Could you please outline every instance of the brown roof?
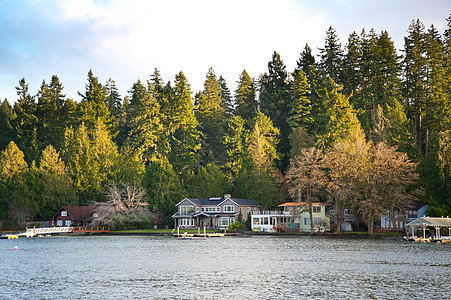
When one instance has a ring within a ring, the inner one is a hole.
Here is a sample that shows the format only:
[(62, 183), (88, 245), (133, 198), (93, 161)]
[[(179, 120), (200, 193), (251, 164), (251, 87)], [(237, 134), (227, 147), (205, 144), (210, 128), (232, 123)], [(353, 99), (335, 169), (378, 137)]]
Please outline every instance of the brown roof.
[(69, 216), (74, 220), (86, 220), (91, 218), (92, 214), (98, 207), (99, 206), (63, 206), (59, 211), (63, 210), (67, 211), (68, 216)]

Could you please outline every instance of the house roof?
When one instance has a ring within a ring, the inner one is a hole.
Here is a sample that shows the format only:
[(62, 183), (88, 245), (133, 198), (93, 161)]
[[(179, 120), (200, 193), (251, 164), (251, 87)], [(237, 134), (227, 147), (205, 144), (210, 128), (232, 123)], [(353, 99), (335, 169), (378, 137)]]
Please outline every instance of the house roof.
[(59, 211), (65, 210), (70, 218), (74, 220), (86, 220), (91, 218), (92, 217), (92, 213), (99, 207), (97, 206), (63, 206)]
[(226, 197), (228, 198), (220, 197), (214, 197), (212, 198), (186, 198), (177, 204), (175, 205), (177, 206), (185, 200), (189, 201), (195, 205), (202, 206), (217, 206), (221, 204), (223, 202), (227, 200), (230, 200), (241, 206), (260, 206), (258, 203), (253, 200), (249, 199), (233, 198)]
[[(306, 206), (310, 204), (306, 202), (286, 202), (288, 203), (284, 203), (277, 206), (281, 207), (296, 206)], [(316, 203), (312, 203), (312, 205), (323, 205), (323, 206), (325, 205), (319, 202), (314, 202)]]
[(406, 224), (406, 226), (417, 227), (426, 227), (430, 226), (439, 227), (451, 227), (451, 218), (447, 217), (446, 218), (440, 217), (442, 218), (430, 217), (422, 217), (420, 218), (415, 220), (411, 222)]
[(428, 204), (424, 202), (416, 202), (412, 205), (411, 205), (410, 209), (413, 210), (417, 210), (417, 211), (423, 207), (426, 206), (428, 206)]

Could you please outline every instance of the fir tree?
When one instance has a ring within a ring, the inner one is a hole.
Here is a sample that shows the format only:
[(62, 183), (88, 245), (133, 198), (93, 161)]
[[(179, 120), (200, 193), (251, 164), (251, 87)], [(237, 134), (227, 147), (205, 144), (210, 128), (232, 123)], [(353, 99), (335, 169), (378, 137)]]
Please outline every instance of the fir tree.
[(237, 88), (235, 92), (235, 100), (236, 106), (235, 111), (235, 115), (239, 116), (248, 123), (247, 125), (249, 129), (251, 121), (256, 117), (258, 107), (258, 103), (256, 97), (256, 89), (255, 84), (251, 78), (244, 69), (240, 75)]
[(330, 26), (326, 32), (325, 44), (324, 48), (320, 48), (320, 55), (321, 59), (319, 63), (320, 69), (333, 79), (336, 83), (341, 83), (342, 64), (343, 58), (343, 51), (341, 47), (341, 44), (335, 30)]
[(279, 165), (279, 170), (284, 171), (288, 164), (288, 154), (290, 150), (289, 147), (288, 137), (291, 131), (287, 118), (290, 114), (291, 107), (290, 82), (289, 74), (287, 73), (285, 65), (277, 52), (273, 52), (272, 60), (268, 63), (268, 73), (263, 74), (260, 81), (260, 96), (259, 98), (261, 111), (271, 119), (275, 127), (277, 127), (280, 131), (280, 143), (277, 145), (278, 151), (281, 154), (282, 160)]

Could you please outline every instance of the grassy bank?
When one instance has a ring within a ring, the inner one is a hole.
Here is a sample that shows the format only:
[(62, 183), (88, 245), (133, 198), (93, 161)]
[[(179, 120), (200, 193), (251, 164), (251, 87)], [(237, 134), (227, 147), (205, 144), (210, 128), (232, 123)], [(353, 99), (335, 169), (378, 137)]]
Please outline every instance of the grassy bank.
[[(159, 235), (157, 234), (164, 235), (168, 235), (173, 233), (177, 233), (177, 230), (169, 229), (134, 229), (132, 230), (120, 230), (110, 231), (110, 234), (146, 234), (153, 235), (151, 234)], [(192, 233), (198, 233), (198, 229), (180, 229), (180, 233), (185, 233), (183, 232)], [(205, 232), (210, 233), (219, 232), (219, 230), (215, 230), (209, 229)], [(201, 230), (200, 233), (203, 233), (203, 230)]]

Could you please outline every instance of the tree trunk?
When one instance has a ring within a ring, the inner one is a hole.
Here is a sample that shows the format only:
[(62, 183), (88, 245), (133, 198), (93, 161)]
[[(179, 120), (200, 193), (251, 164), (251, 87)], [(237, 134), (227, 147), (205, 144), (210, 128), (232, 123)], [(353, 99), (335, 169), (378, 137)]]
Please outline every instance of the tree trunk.
[(369, 223), (368, 234), (371, 236), (373, 236), (373, 233), (374, 221), (372, 217)]

